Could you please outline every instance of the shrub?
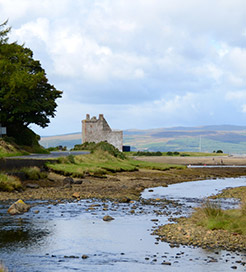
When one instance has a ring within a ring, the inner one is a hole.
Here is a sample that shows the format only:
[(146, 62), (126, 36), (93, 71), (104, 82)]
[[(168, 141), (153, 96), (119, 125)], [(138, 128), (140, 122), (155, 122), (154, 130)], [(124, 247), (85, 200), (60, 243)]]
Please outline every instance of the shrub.
[(72, 149), (73, 151), (80, 150), (93, 150), (94, 147), (95, 149), (96, 143), (94, 142), (86, 142), (82, 144), (79, 144), (75, 145), (73, 149)]
[(159, 151), (155, 152), (145, 151), (139, 151), (134, 155), (139, 156), (162, 156), (162, 153)]
[(50, 147), (46, 149), (51, 152), (52, 151), (66, 151), (67, 149), (67, 147), (65, 146), (60, 145), (55, 147)]
[(115, 147), (111, 144), (110, 144), (107, 142), (99, 142), (99, 144), (98, 142), (92, 150), (92, 154), (93, 153), (96, 151), (106, 151), (113, 156), (121, 159), (126, 159), (126, 156)]

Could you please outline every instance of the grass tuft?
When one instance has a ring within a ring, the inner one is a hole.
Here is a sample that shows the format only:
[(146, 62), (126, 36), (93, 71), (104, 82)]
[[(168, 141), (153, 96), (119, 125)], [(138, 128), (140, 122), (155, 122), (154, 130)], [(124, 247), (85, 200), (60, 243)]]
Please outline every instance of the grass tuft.
[(33, 166), (35, 167), (27, 167), (21, 168), (21, 172), (25, 173), (26, 177), (31, 180), (36, 180), (43, 179), (47, 177), (47, 173), (46, 172), (42, 172), (39, 167)]
[(0, 173), (0, 191), (5, 191), (10, 192), (16, 190), (22, 189), (22, 186), (20, 180), (18, 178), (11, 176), (10, 176), (3, 174)]
[(193, 222), (200, 226), (204, 227), (211, 230), (216, 230), (220, 229), (229, 231), (229, 232), (241, 234), (246, 234), (246, 206), (245, 201), (242, 201), (239, 209), (222, 210), (220, 205), (216, 203), (210, 201), (206, 201), (201, 207), (196, 209), (192, 216)]

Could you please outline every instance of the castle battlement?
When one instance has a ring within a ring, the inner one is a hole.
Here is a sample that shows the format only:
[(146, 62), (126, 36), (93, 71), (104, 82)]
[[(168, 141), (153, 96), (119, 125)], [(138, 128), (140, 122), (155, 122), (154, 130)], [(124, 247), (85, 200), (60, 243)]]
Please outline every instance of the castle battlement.
[(99, 116), (97, 119), (94, 115), (91, 119), (89, 114), (86, 114), (86, 119), (82, 120), (82, 143), (87, 142), (93, 142), (97, 143), (102, 141), (106, 141), (111, 144), (113, 145), (121, 151), (122, 151), (123, 141), (123, 131), (116, 131), (112, 130), (102, 114), (99, 114)]

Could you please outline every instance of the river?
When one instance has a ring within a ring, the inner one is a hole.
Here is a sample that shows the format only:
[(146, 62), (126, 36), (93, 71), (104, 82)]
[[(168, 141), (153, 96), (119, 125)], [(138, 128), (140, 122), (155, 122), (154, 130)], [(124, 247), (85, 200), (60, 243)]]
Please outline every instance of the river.
[[(170, 247), (168, 243), (158, 241), (157, 237), (151, 234), (154, 229), (160, 225), (168, 223), (174, 217), (186, 215), (192, 211), (192, 207), (199, 205), (202, 198), (215, 193), (224, 188), (229, 187), (246, 186), (246, 178), (231, 178), (229, 179), (222, 179), (188, 182), (145, 190), (142, 195), (144, 201), (128, 204), (94, 200), (82, 200), (77, 202), (51, 203), (38, 201), (30, 202), (33, 206), (29, 212), (18, 216), (11, 216), (7, 214), (7, 209), (11, 203), (7, 202), (0, 203), (0, 257), (9, 271), (24, 272), (69, 271), (155, 271), (228, 271), (236, 267), (238, 271), (246, 271), (241, 262), (246, 262), (246, 253), (230, 252), (222, 250), (207, 250), (190, 246)], [(111, 215), (115, 219), (107, 223), (102, 220), (104, 215)], [(234, 201), (222, 201), (227, 207), (238, 204)], [(164, 200), (157, 202), (149, 199), (160, 198)]]

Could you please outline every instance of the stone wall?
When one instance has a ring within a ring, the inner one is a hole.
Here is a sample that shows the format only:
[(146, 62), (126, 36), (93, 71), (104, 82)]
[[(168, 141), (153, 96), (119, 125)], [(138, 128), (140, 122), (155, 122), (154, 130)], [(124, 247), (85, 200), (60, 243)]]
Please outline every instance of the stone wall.
[(108, 124), (103, 115), (104, 114), (100, 114), (98, 119), (95, 117), (90, 118), (90, 114), (87, 114), (85, 120), (82, 120), (82, 142), (93, 142), (97, 143), (102, 141), (106, 141), (111, 144), (113, 145), (121, 151), (122, 151), (123, 141), (123, 131), (113, 131)]

